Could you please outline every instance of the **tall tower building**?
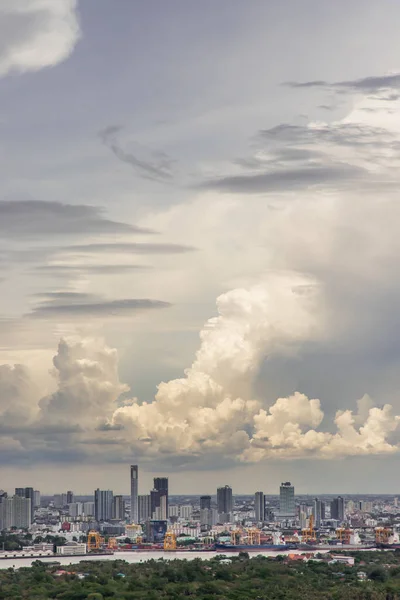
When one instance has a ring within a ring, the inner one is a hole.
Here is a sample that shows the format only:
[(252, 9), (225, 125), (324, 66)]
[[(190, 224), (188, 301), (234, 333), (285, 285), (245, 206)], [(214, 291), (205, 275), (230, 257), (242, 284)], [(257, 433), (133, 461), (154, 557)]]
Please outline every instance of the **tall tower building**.
[(264, 493), (262, 492), (256, 492), (255, 495), (255, 518), (257, 522), (263, 522), (265, 519), (265, 502)]
[(169, 511), (168, 492), (168, 478), (164, 477), (158, 477), (154, 479), (154, 489), (151, 493), (152, 497), (152, 512), (156, 514), (156, 518), (160, 520), (167, 520)]
[(343, 522), (345, 517), (345, 507), (344, 498), (339, 496), (338, 497), (334, 499), (331, 503), (331, 518), (340, 521), (338, 522)]
[(152, 518), (151, 499), (151, 495), (150, 494), (146, 495), (138, 495), (138, 523), (144, 523)]
[(124, 520), (125, 518), (125, 502), (122, 495), (117, 495), (113, 497), (112, 510), (112, 518), (116, 520)]
[(220, 522), (229, 522), (231, 519), (231, 514), (233, 510), (233, 499), (232, 488), (227, 485), (217, 489), (217, 508)]
[(138, 523), (138, 465), (131, 465), (130, 470), (130, 497), (131, 503), (130, 514), (130, 518), (132, 523)]
[(69, 490), (66, 494), (66, 503), (69, 504), (74, 503), (74, 495), (73, 491)]
[(314, 520), (315, 527), (319, 529), (321, 525), (322, 513), (322, 506), (323, 504), (321, 500), (317, 498), (315, 498), (313, 504), (313, 512), (312, 512)]
[(211, 496), (207, 495), (200, 497), (200, 510), (207, 509), (211, 509)]
[(113, 492), (110, 490), (104, 490), (96, 489), (94, 495), (95, 513), (95, 517), (96, 521), (106, 521), (112, 518)]
[(280, 509), (279, 516), (285, 518), (294, 518), (296, 513), (295, 512), (295, 499), (294, 486), (292, 486), (290, 482), (283, 482), (280, 487)]

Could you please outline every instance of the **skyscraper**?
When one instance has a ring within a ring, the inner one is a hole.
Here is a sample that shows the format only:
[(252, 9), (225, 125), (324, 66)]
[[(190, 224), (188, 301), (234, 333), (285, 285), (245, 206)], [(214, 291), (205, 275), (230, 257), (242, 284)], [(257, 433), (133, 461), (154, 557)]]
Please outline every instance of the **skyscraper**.
[(117, 495), (113, 497), (112, 508), (112, 518), (118, 520), (124, 520), (125, 518), (125, 502), (122, 495)]
[(200, 510), (205, 509), (211, 509), (211, 496), (207, 495), (200, 497)]
[(69, 504), (74, 503), (74, 495), (73, 491), (68, 490), (66, 494), (66, 503)]
[(265, 519), (265, 502), (264, 493), (262, 492), (256, 492), (255, 495), (255, 518), (257, 522), (263, 522)]
[(150, 494), (146, 495), (138, 495), (138, 523), (144, 523), (152, 518), (151, 499), (151, 495)]
[(233, 510), (233, 501), (232, 488), (227, 485), (217, 489), (217, 508), (220, 522), (224, 523), (229, 522), (231, 518), (231, 514)]
[(158, 477), (154, 479), (154, 489), (151, 493), (151, 505), (152, 515), (156, 515), (156, 518), (160, 520), (166, 520), (168, 517), (168, 478), (164, 477)]
[(15, 496), (29, 499), (31, 504), (31, 510), (30, 517), (33, 522), (34, 511), (35, 507), (35, 501), (34, 492), (33, 488), (29, 487), (25, 487), (27, 488), (15, 488)]
[(112, 514), (113, 492), (110, 490), (104, 490), (96, 489), (94, 495), (95, 513), (95, 517), (96, 521), (106, 521), (112, 518)]
[(138, 465), (131, 465), (130, 470), (130, 494), (131, 498), (130, 517), (132, 523), (138, 523)]
[(344, 522), (345, 512), (344, 506), (345, 506), (343, 497), (338, 496), (340, 497), (335, 498), (331, 503), (331, 518), (339, 521), (340, 522)]
[(12, 497), (3, 498), (0, 504), (0, 529), (8, 529), (12, 527), (23, 528), (29, 528), (32, 522), (31, 515), (31, 499), (20, 495), (15, 495)]
[(316, 528), (319, 529), (321, 525), (322, 513), (322, 504), (323, 504), (320, 499), (316, 498), (315, 497), (313, 504), (313, 510), (312, 515), (313, 513), (314, 523)]
[(296, 513), (295, 512), (295, 503), (294, 486), (292, 486), (290, 482), (283, 482), (280, 487), (280, 509), (279, 516), (285, 518), (294, 518)]
[(34, 502), (35, 508), (39, 508), (41, 505), (41, 495), (39, 490), (35, 490), (34, 493)]

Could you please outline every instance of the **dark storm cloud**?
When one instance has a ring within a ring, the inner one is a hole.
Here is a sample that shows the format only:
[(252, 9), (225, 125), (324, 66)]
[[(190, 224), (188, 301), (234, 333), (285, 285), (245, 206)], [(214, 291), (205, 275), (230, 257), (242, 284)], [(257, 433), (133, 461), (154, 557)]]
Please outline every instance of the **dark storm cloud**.
[(133, 153), (125, 151), (121, 146), (118, 140), (118, 135), (122, 130), (121, 126), (111, 125), (100, 131), (99, 136), (106, 147), (108, 147), (119, 160), (131, 166), (139, 176), (155, 181), (167, 181), (171, 179), (173, 175), (171, 167), (172, 162), (166, 154), (162, 152), (153, 152), (150, 159), (146, 160), (138, 157)]
[(0, 233), (1, 237), (24, 238), (33, 238), (41, 236), (47, 236), (112, 233), (151, 233), (150, 231), (131, 225), (111, 220), (104, 217), (102, 209), (93, 206), (83, 205), (76, 205), (34, 200), (24, 201), (0, 201)]
[(334, 184), (358, 178), (362, 175), (363, 169), (340, 163), (329, 166), (324, 166), (306, 167), (294, 169), (282, 169), (260, 173), (229, 176), (207, 181), (198, 186), (203, 189), (213, 189), (225, 192), (238, 193), (265, 193), (275, 191), (293, 190), (315, 185), (328, 184)]
[(44, 300), (34, 307), (27, 316), (29, 318), (44, 319), (53, 318), (67, 318), (88, 317), (123, 316), (133, 314), (138, 311), (165, 308), (171, 306), (169, 302), (147, 299), (128, 299), (106, 300), (93, 295), (81, 294), (75, 294), (56, 293), (52, 294), (42, 294)]
[(392, 75), (377, 76), (373, 76), (352, 80), (331, 83), (321, 80), (305, 82), (289, 82), (285, 85), (295, 88), (316, 88), (314, 87), (342, 90), (370, 93), (392, 89), (400, 89), (400, 74), (390, 74)]
[(68, 246), (60, 249), (61, 252), (76, 253), (116, 253), (149, 254), (180, 254), (195, 251), (195, 247), (183, 245), (164, 243), (128, 243), (108, 243), (94, 243)]

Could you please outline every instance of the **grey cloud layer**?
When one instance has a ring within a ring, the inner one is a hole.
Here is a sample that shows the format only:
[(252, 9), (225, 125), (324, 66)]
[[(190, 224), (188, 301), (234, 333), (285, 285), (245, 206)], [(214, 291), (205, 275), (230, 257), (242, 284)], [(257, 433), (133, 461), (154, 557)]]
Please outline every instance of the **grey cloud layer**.
[(190, 252), (197, 250), (193, 247), (178, 244), (160, 243), (136, 243), (124, 242), (122, 243), (96, 243), (76, 245), (60, 248), (60, 251), (71, 253), (109, 253), (154, 254), (178, 254)]
[(287, 85), (294, 88), (325, 88), (348, 91), (367, 93), (377, 92), (385, 90), (396, 89), (400, 89), (400, 74), (388, 74), (390, 75), (378, 76), (371, 76), (354, 80), (342, 81), (330, 83), (323, 80), (319, 80), (304, 82), (289, 82)]
[(140, 311), (144, 310), (166, 308), (170, 306), (168, 302), (146, 299), (128, 299), (106, 300), (91, 294), (85, 294), (69, 292), (52, 292), (39, 295), (43, 297), (43, 301), (33, 308), (31, 312), (28, 316), (32, 318), (46, 319), (51, 318), (78, 318), (87, 316), (96, 317), (107, 316), (111, 317), (128, 315)]
[(21, 238), (37, 238), (43, 236), (73, 235), (88, 234), (127, 233), (151, 233), (151, 232), (132, 225), (111, 220), (104, 217), (102, 209), (98, 207), (83, 205), (76, 205), (32, 200), (26, 201), (0, 201), (0, 235), (4, 237)]

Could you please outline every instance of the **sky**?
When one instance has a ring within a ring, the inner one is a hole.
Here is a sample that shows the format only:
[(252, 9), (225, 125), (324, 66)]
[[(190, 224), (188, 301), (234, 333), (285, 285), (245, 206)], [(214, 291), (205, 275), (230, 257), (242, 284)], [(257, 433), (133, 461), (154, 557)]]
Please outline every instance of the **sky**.
[(201, 0), (0, 0), (0, 488), (32, 486), (48, 494), (68, 489), (89, 494), (95, 487), (129, 493), (129, 464), (140, 465), (140, 494), (149, 491), (153, 475), (169, 475), (171, 493), (213, 493), (218, 485), (230, 484), (236, 493), (277, 493), (280, 482), (290, 480), (301, 493), (400, 493), (396, 476), (400, 459), (400, 284), (397, 276), (400, 260), (400, 74), (399, 3), (395, 0), (286, 0)]

